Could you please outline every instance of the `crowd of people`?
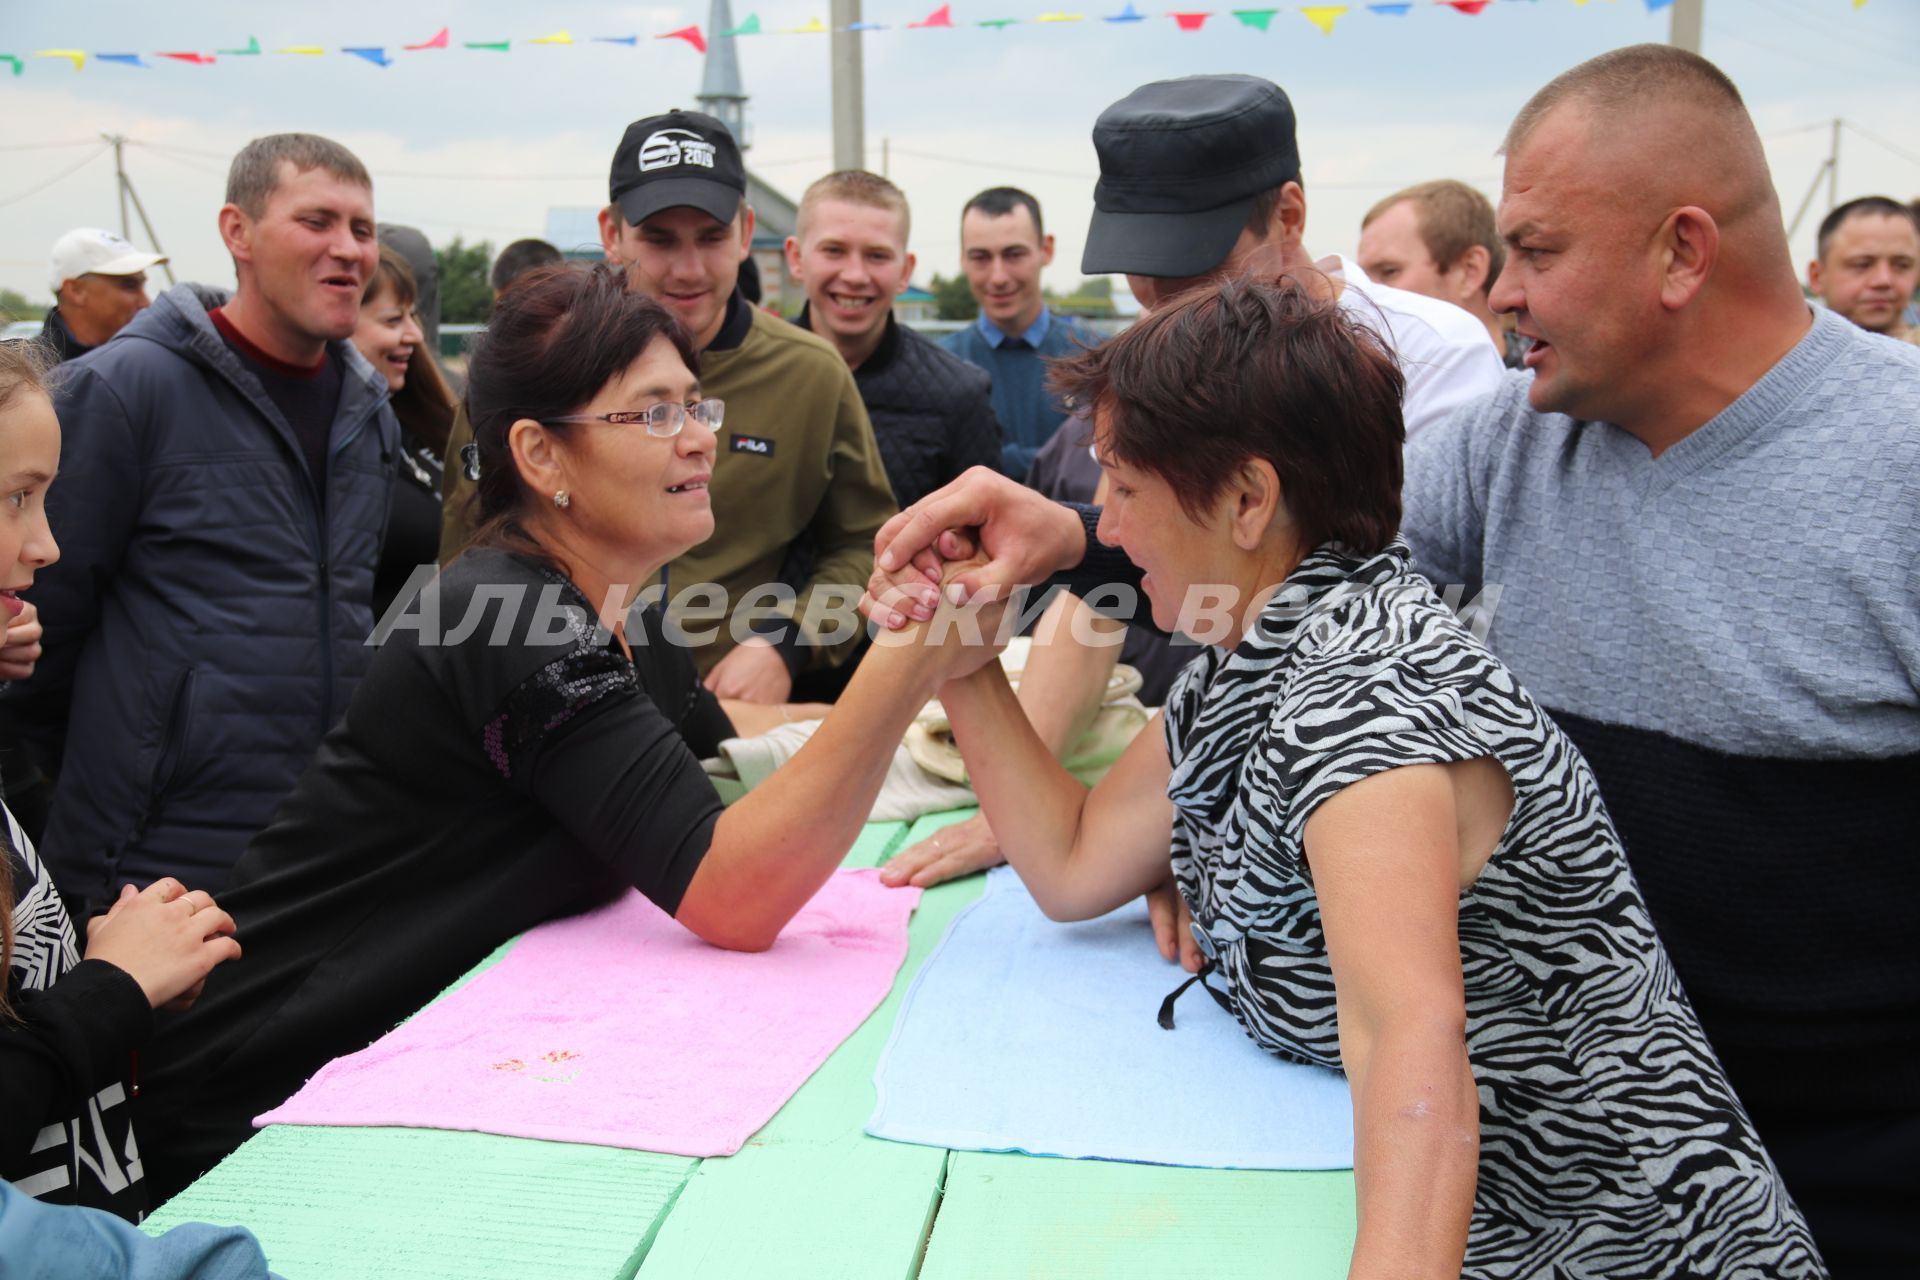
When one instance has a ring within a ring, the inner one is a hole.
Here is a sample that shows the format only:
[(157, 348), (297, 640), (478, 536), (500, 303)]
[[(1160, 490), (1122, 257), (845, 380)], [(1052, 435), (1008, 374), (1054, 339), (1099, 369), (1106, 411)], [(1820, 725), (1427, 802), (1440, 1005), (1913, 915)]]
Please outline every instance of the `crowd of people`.
[[(807, 187), (785, 256), (808, 301), (791, 323), (754, 304), (743, 276), (756, 221), (737, 140), (713, 117), (675, 110), (631, 123), (614, 150), (596, 266), (522, 240), (493, 266), (494, 307), (456, 395), (436, 358), (435, 280), (419, 234), (375, 221), (373, 177), (347, 148), (309, 133), (256, 138), (234, 158), (217, 223), (236, 281), (146, 293), (155, 255), (91, 228), (56, 244), (44, 342), (0, 344), (1, 776), (8, 806), (0, 894), (7, 986), (0, 1000), (0, 1258), (142, 1255), (163, 1275), (264, 1275), (246, 1233), (187, 1228), (148, 1242), (123, 1226), (191, 1183), (326, 1061), (365, 1046), (518, 931), (637, 889), (713, 946), (764, 950), (844, 858), (916, 714), (940, 699), (982, 812), (895, 856), (882, 879), (925, 886), (1007, 860), (1051, 917), (1086, 919), (1144, 894), (1171, 978), (1163, 1022), (1198, 984), (1267, 1051), (1345, 1071), (1355, 1112), (1356, 1276), (1883, 1277), (1919, 1272), (1920, 876), (1902, 850), (1920, 823), (1920, 211), (1880, 196), (1835, 207), (1801, 286), (1759, 140), (1736, 86), (1696, 54), (1639, 45), (1581, 63), (1533, 94), (1507, 132), (1500, 205), (1450, 179), (1408, 187), (1368, 211), (1354, 258), (1311, 254), (1293, 102), (1270, 80), (1221, 74), (1141, 85), (1093, 123), (1100, 174), (1081, 270), (1125, 275), (1143, 318), (1104, 343), (1042, 295), (1055, 244), (1030, 193), (993, 186), (957, 212), (977, 320), (935, 342), (894, 318), (914, 265), (906, 194), (878, 174), (836, 171)], [(1097, 711), (1117, 660), (1137, 667), (1153, 718), (1091, 789), (1058, 764)], [(700, 763), (725, 741), (803, 718), (820, 727), (766, 783), (724, 807)], [(994, 655), (1038, 592), (1050, 592), (1016, 691)]]

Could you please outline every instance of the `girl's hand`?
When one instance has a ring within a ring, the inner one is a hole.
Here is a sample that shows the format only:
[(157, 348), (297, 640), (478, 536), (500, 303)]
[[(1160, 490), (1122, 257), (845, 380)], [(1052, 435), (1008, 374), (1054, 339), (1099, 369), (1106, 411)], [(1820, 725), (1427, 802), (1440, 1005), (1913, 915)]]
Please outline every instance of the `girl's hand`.
[(140, 986), (153, 1008), (185, 1008), (197, 996), (208, 973), (219, 964), (240, 957), (233, 919), (204, 891), (189, 892), (176, 880), (168, 876), (137, 892), (127, 884), (109, 912), (88, 922), (85, 958), (102, 960), (127, 972)]

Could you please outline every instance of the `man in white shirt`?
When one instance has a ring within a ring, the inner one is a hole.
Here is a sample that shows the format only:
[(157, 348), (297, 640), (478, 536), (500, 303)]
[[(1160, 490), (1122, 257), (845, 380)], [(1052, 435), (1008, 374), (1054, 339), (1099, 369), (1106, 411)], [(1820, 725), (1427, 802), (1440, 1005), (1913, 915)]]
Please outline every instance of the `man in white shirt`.
[(1498, 384), (1502, 365), (1483, 328), (1458, 306), (1370, 281), (1360, 267), (1336, 255), (1317, 260), (1302, 245), (1307, 207), (1300, 175), (1294, 112), (1285, 92), (1270, 81), (1247, 75), (1208, 75), (1149, 83), (1103, 111), (1092, 132), (1102, 170), (1081, 268), (1085, 274), (1125, 273), (1136, 299), (1149, 308), (1193, 286), (1244, 273), (1292, 277), (1316, 296), (1337, 300), (1353, 317), (1373, 326), (1399, 358), (1407, 381), (1403, 410), (1409, 438)]

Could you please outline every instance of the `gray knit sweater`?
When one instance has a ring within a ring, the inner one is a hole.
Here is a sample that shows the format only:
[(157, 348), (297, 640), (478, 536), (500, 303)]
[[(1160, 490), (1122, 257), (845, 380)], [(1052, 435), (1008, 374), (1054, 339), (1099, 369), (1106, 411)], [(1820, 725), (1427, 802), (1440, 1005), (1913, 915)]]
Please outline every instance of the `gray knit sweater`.
[(1806, 1095), (1806, 1077), (1786, 1067), (1794, 1053), (1813, 1053), (1848, 1078), (1829, 1080), (1826, 1096), (1897, 1099), (1920, 1091), (1920, 784), (1920, 349), (1865, 332), (1823, 309), (1802, 341), (1729, 408), (1657, 458), (1619, 427), (1533, 411), (1525, 399), (1531, 374), (1512, 373), (1499, 392), (1413, 440), (1408, 451), (1404, 533), (1427, 576), (1493, 603), (1488, 643), (1587, 755), (1678, 971), (1749, 1107)]

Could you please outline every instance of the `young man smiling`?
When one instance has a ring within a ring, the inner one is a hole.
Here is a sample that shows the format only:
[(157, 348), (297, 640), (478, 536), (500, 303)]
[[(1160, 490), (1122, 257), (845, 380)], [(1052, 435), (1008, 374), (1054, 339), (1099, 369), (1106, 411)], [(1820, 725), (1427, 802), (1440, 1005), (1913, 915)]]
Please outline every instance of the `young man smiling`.
[[(754, 224), (739, 147), (724, 125), (709, 115), (678, 110), (630, 124), (611, 164), (609, 204), (598, 215), (606, 260), (626, 269), (630, 289), (656, 298), (681, 321), (701, 352), (700, 380), (704, 397), (725, 401), (725, 420), (710, 489), (716, 534), (667, 567), (664, 597), (669, 619), (690, 642), (705, 683), (719, 698), (758, 703), (787, 702), (796, 673), (843, 665), (852, 655), (857, 626), (839, 636), (833, 613), (851, 606), (871, 570), (873, 536), (895, 508), (867, 414), (847, 367), (830, 344), (749, 304), (737, 288), (742, 263), (750, 252)], [(462, 414), (450, 441), (442, 560), (449, 559), (465, 543), (467, 498), (475, 486), (465, 478), (460, 451), (473, 437)]]
[(1001, 436), (991, 403), (991, 381), (986, 373), (895, 321), (891, 304), (909, 281), (916, 261), (907, 248), (911, 214), (903, 193), (887, 179), (863, 170), (835, 171), (811, 185), (800, 200), (796, 235), (785, 241), (789, 267), (809, 297), (798, 323), (831, 342), (850, 366), (869, 414), (895, 497), (902, 506), (910, 504), (974, 465), (999, 466)]
[(160, 297), (106, 346), (69, 364), (55, 397), (66, 440), (59, 483), (50, 492), (49, 515), (64, 556), (40, 575), (33, 592), (46, 624), (46, 656), (9, 702), (49, 759), (64, 759), (41, 851), (67, 897), (104, 908), (119, 884), (171, 875), (214, 891), (305, 767), (367, 666), (374, 569), (387, 515), (397, 434), (384, 381), (351, 346), (362, 290), (377, 260), (371, 181), (363, 165), (337, 142), (290, 133), (250, 142), (234, 159), (217, 228), (236, 266), (236, 293), (180, 284)]

